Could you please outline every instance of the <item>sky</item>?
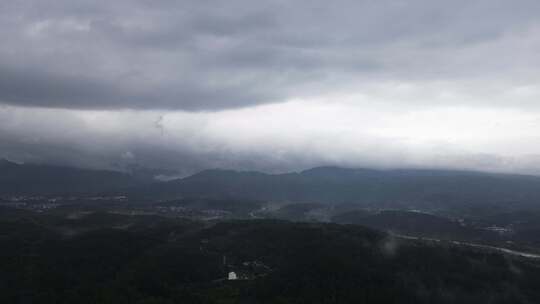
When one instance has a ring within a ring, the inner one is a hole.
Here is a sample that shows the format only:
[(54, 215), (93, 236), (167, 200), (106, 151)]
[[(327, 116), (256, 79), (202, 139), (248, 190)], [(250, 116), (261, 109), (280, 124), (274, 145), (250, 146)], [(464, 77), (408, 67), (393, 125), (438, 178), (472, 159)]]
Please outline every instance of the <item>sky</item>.
[(441, 168), (540, 174), (540, 0), (408, 0), (264, 1), (150, 0), (111, 1), (20, 0), (0, 3), (0, 157), (19, 162), (56, 164), (89, 168), (127, 170), (137, 167), (164, 169), (180, 176), (211, 168), (284, 172), (324, 165), (378, 168)]

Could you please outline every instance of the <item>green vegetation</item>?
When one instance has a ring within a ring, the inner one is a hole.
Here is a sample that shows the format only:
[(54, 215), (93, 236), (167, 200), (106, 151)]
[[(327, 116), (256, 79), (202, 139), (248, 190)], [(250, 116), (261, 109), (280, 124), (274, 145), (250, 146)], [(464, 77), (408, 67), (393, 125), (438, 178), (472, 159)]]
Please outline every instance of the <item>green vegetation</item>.
[[(110, 215), (105, 213), (95, 213), (71, 221), (80, 221), (76, 227), (86, 227), (74, 235), (66, 236), (59, 228), (67, 224), (56, 215), (13, 212), (7, 216), (0, 216), (0, 303), (539, 303), (540, 295), (537, 285), (540, 280), (540, 261), (506, 256), (497, 253), (464, 247), (396, 239), (384, 233), (353, 225), (295, 223), (272, 220), (224, 222), (209, 226), (194, 222), (155, 217)], [(235, 271), (246, 280), (225, 281), (228, 271)], [(118, 224), (130, 222), (120, 229)]]
[(242, 172), (226, 170), (208, 170), (183, 179), (150, 185), (133, 189), (132, 195), (152, 198), (161, 197), (169, 198), (180, 197), (230, 197), (268, 201), (275, 201), (305, 203), (329, 203), (333, 204), (352, 203), (365, 207), (403, 209), (413, 208), (455, 216), (482, 216), (519, 210), (539, 210), (540, 192), (540, 177), (520, 175), (495, 174), (461, 171), (429, 170), (392, 170), (384, 171), (361, 169), (348, 169), (328, 167), (321, 167), (301, 172), (275, 175), (252, 172)]

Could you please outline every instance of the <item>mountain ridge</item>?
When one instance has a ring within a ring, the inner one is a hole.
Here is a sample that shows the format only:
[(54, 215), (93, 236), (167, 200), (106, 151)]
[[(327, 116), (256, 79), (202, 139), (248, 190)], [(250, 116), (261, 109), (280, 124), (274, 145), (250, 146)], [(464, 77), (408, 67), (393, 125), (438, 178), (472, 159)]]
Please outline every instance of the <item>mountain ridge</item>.
[(140, 185), (142, 181), (122, 172), (106, 170), (96, 170), (53, 165), (33, 164), (19, 164), (6, 160), (0, 160), (0, 195), (66, 195), (64, 194), (97, 193), (112, 191), (121, 188), (126, 188)]
[(469, 208), (476, 206), (495, 206), (499, 208), (527, 208), (531, 207), (539, 208), (540, 196), (540, 177), (524, 175), (492, 173), (469, 171), (401, 169), (395, 170), (351, 169), (335, 167), (318, 167), (298, 172), (273, 174), (250, 171), (246, 172), (230, 170), (206, 170), (184, 178), (143, 187), (136, 193), (150, 197), (172, 198), (185, 197), (234, 197), (270, 201), (332, 203), (355, 203), (371, 206), (394, 208), (407, 208), (448, 209), (452, 207)]

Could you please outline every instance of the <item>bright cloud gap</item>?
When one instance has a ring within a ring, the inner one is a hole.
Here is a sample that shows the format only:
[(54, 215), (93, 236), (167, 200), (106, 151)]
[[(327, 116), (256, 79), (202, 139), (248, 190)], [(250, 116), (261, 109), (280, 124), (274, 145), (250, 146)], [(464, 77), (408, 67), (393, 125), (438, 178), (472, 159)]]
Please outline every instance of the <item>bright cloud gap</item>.
[(470, 108), (462, 106), (403, 111), (388, 111), (386, 104), (379, 107), (360, 103), (336, 103), (320, 100), (294, 100), (284, 103), (233, 110), (203, 113), (146, 111), (90, 111), (41, 109), (6, 107), (0, 111), (0, 126), (4, 157), (20, 161), (58, 163), (72, 165), (84, 164), (90, 167), (121, 169), (134, 164), (155, 168), (173, 168), (184, 175), (208, 168), (227, 168), (273, 172), (297, 170), (320, 165), (333, 165), (351, 167), (393, 168), (398, 167), (465, 169), (540, 174), (540, 155), (521, 152), (540, 150), (540, 144), (536, 130), (540, 127), (540, 114), (512, 109)]

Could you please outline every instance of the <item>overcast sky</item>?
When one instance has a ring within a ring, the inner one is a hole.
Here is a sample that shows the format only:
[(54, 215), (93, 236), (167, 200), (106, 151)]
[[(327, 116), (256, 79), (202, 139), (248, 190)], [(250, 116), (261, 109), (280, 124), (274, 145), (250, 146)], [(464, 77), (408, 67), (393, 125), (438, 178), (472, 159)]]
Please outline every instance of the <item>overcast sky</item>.
[(128, 1), (16, 0), (0, 1), (0, 157), (23, 162), (52, 163), (94, 168), (124, 169), (133, 166), (173, 169), (183, 175), (207, 168), (226, 168), (280, 172), (322, 165), (383, 168), (452, 168), (540, 174), (540, 0), (437, 0), (265, 1), (150, 0)]

